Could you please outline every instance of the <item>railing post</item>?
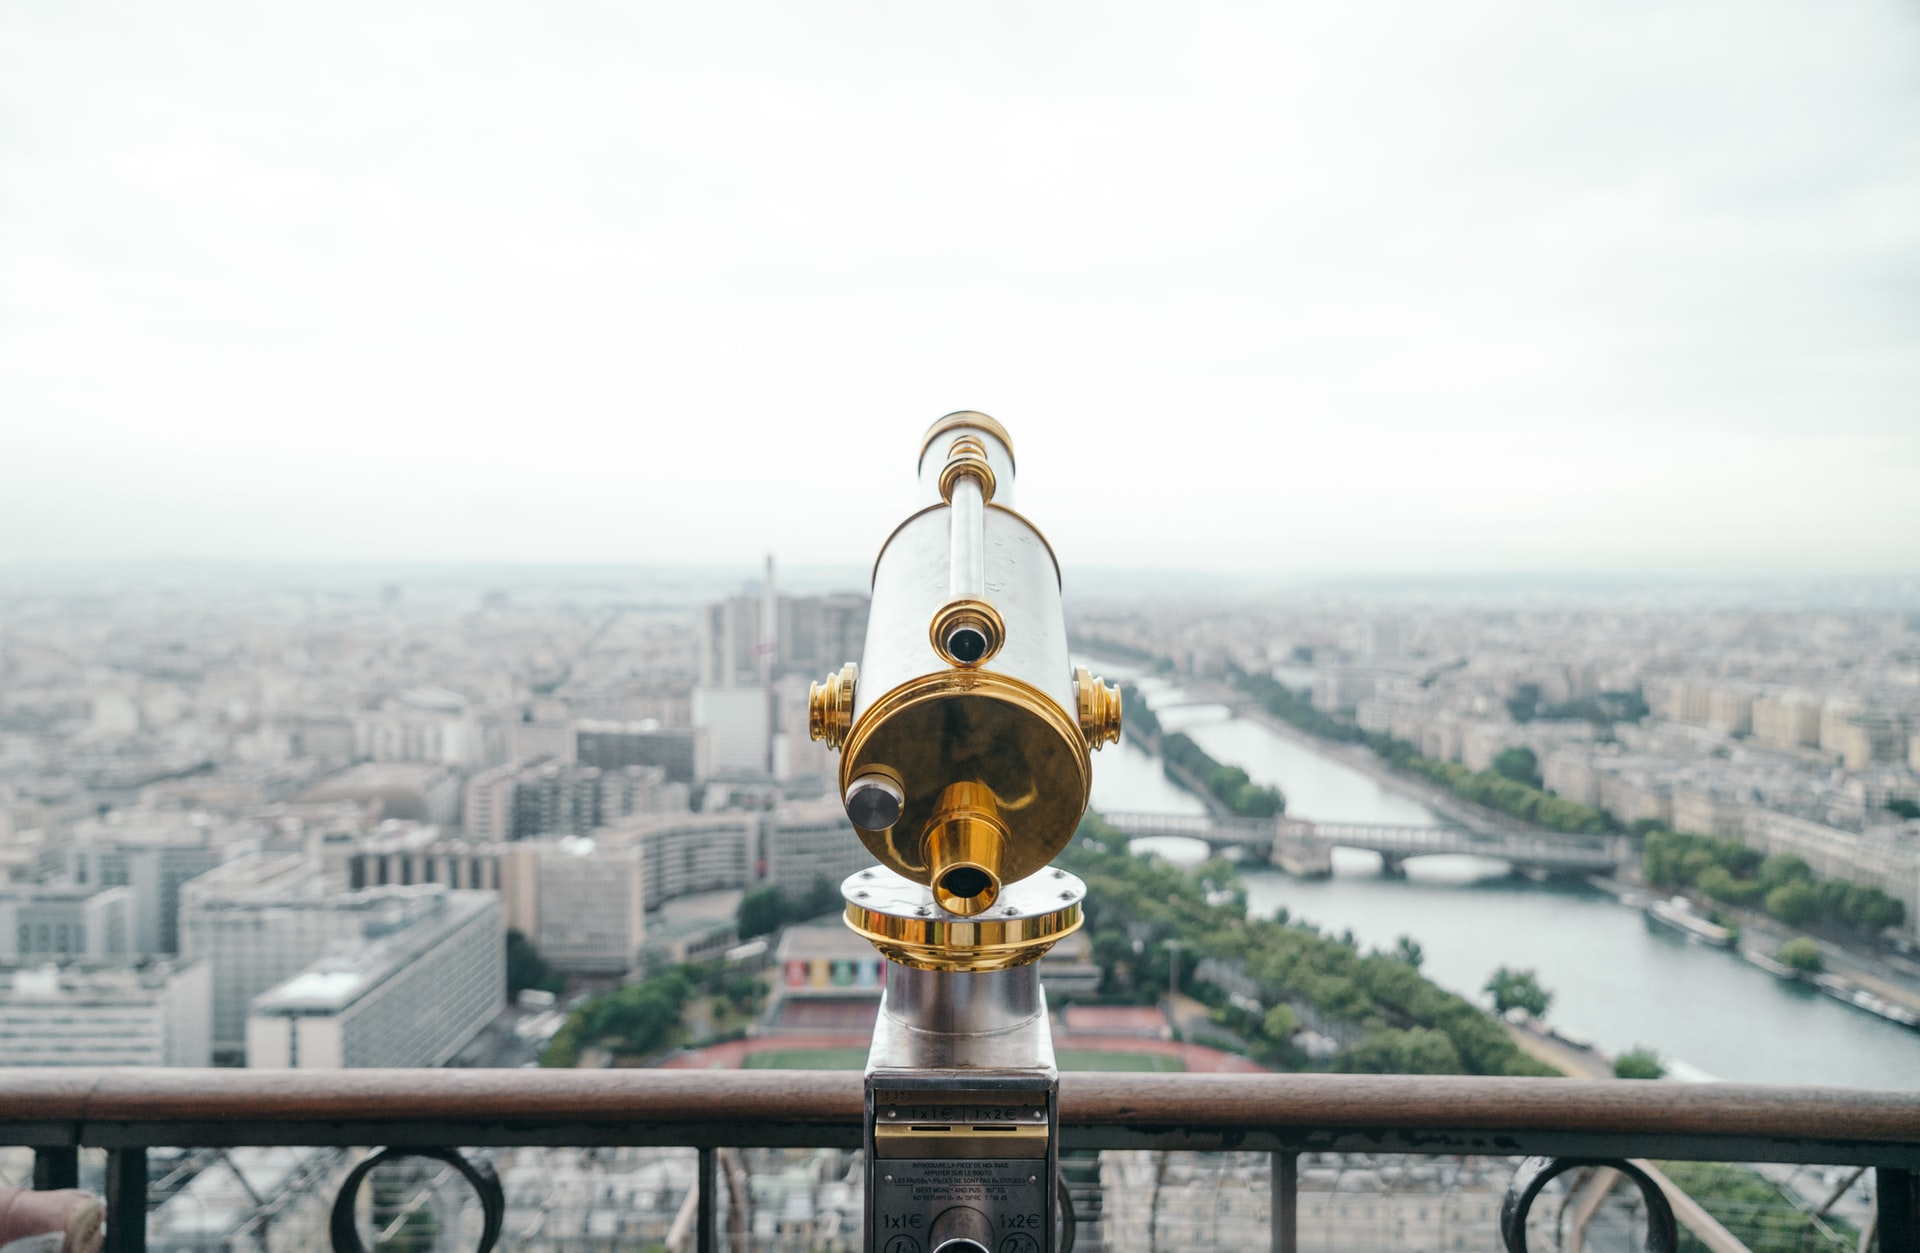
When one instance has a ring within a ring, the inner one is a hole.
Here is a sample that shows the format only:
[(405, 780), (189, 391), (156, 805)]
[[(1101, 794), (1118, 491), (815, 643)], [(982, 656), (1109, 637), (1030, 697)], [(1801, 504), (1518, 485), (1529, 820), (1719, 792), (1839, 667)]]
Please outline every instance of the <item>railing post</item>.
[(60, 1146), (36, 1148), (32, 1187), (37, 1191), (45, 1191), (76, 1188), (79, 1182), (79, 1153), (77, 1147)]
[(1888, 1251), (1920, 1249), (1920, 1174), (1906, 1170), (1882, 1167), (1876, 1170), (1878, 1248)]
[(1297, 1220), (1298, 1196), (1298, 1155), (1292, 1152), (1273, 1152), (1271, 1156), (1271, 1245), (1273, 1253), (1297, 1253), (1298, 1245)]
[(107, 1223), (103, 1253), (144, 1253), (146, 1244), (148, 1173), (145, 1147), (111, 1149), (108, 1154), (106, 1178)]
[(716, 1150), (711, 1147), (698, 1148), (696, 1227), (695, 1253), (716, 1253), (717, 1197)]

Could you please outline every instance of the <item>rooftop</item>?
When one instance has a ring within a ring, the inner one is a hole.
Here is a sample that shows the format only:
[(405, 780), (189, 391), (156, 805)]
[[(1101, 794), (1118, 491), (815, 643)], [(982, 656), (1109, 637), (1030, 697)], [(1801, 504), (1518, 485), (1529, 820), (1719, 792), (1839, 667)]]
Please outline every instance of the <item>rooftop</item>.
[(250, 1011), (257, 1014), (293, 1014), (332, 1013), (340, 1011), (413, 963), (419, 955), (477, 914), (499, 907), (496, 893), (451, 890), (438, 885), (419, 885), (408, 888), (382, 888), (333, 896), (320, 903), (342, 908), (373, 908), (385, 911), (369, 918), (363, 930), (364, 944), (349, 952), (327, 955), (297, 974), (255, 997)]
[(197, 964), (187, 960), (157, 960), (135, 965), (117, 964), (47, 963), (17, 966), (0, 966), (0, 1004), (43, 1002), (75, 1006), (99, 1006), (149, 1004), (177, 976)]

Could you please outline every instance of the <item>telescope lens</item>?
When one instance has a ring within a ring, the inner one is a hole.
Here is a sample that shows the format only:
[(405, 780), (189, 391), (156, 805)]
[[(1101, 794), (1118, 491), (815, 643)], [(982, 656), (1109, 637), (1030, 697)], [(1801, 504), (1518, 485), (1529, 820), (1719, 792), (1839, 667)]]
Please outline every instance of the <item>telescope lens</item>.
[(947, 648), (952, 657), (963, 664), (970, 664), (979, 660), (985, 655), (988, 641), (984, 633), (972, 626), (961, 626), (948, 635)]
[(941, 887), (947, 895), (965, 900), (977, 897), (992, 885), (991, 877), (976, 867), (962, 866), (949, 871), (941, 878)]

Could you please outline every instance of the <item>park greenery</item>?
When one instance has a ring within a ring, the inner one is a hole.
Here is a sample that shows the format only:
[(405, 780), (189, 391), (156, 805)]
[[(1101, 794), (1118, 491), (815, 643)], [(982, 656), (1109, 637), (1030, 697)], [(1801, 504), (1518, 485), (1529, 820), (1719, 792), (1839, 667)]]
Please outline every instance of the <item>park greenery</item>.
[(1544, 1018), (1553, 999), (1552, 994), (1541, 987), (1533, 970), (1514, 971), (1503, 965), (1494, 972), (1484, 989), (1493, 1000), (1496, 1011), (1502, 1014), (1518, 1009), (1536, 1018)]
[(1136, 686), (1130, 682), (1123, 682), (1120, 686), (1122, 701), (1122, 724), (1129, 735), (1149, 743), (1158, 742), (1162, 729), (1157, 717)]
[[(1539, 785), (1515, 779), (1497, 768), (1475, 772), (1463, 764), (1422, 756), (1411, 743), (1376, 735), (1369, 740), (1376, 752), (1396, 767), (1420, 775), (1444, 787), (1463, 800), (1473, 802), (1543, 828), (1570, 834), (1603, 834), (1609, 826), (1602, 810), (1547, 792)], [(1510, 768), (1526, 759), (1508, 758)], [(1532, 752), (1522, 749), (1529, 760)]]
[(381, 1253), (430, 1253), (439, 1246), (440, 1224), (433, 1205), (408, 1205), (425, 1182), (417, 1162), (387, 1163), (374, 1170), (369, 1181), (373, 1224), (383, 1235), (377, 1247)]
[(534, 989), (558, 995), (564, 991), (565, 983), (564, 977), (551, 970), (525, 935), (514, 929), (509, 929), (506, 936), (505, 963), (507, 994), (510, 999), (527, 989)]
[[(1190, 870), (1130, 852), (1125, 837), (1090, 813), (1059, 864), (1087, 881), (1086, 924), (1095, 960), (1102, 970), (1101, 1000), (1152, 1004), (1168, 992), (1173, 945), (1182, 951), (1181, 991), (1210, 1006), (1223, 1043), (1239, 1042), (1254, 1059), (1275, 1068), (1387, 1073), (1549, 1075), (1557, 1072), (1520, 1051), (1502, 1025), (1474, 1004), (1426, 980), (1418, 971), (1419, 945), (1408, 939), (1390, 952), (1363, 953), (1350, 935), (1335, 937), (1285, 916), (1266, 921), (1247, 917), (1245, 893), (1231, 864), (1216, 859)], [(1343, 1045), (1330, 1059), (1314, 1061), (1301, 1037), (1308, 1028)]]
[(1524, 746), (1515, 746), (1502, 751), (1493, 761), (1492, 768), (1494, 772), (1510, 780), (1534, 788), (1542, 788), (1543, 782), (1537, 756), (1531, 748)]
[[(1851, 1253), (1858, 1246), (1859, 1234), (1848, 1224), (1830, 1216), (1816, 1222), (1782, 1193), (1778, 1186), (1749, 1168), (1709, 1162), (1665, 1161), (1656, 1164), (1671, 1181), (1700, 1204), (1751, 1252), (1760, 1253)], [(1683, 1227), (1680, 1232), (1682, 1253), (1706, 1253), (1709, 1247)]]
[(764, 984), (752, 973), (717, 962), (679, 965), (592, 998), (575, 1008), (538, 1057), (542, 1067), (576, 1067), (585, 1048), (601, 1048), (615, 1057), (645, 1059), (686, 1042), (683, 1017), (696, 997), (710, 997), (709, 1018), (717, 1026), (732, 1019), (744, 1030), (765, 994)]
[(1302, 694), (1274, 679), (1270, 674), (1236, 670), (1232, 671), (1237, 684), (1257, 700), (1267, 712), (1315, 735), (1340, 742), (1363, 743), (1370, 741), (1368, 734), (1356, 725), (1316, 709)]
[(1639, 722), (1651, 711), (1638, 691), (1611, 691), (1560, 702), (1542, 701), (1537, 683), (1520, 685), (1505, 704), (1514, 722), (1585, 720), (1605, 729), (1620, 721)]
[(1734, 840), (1653, 829), (1646, 831), (1642, 854), (1642, 874), (1649, 883), (1669, 888), (1693, 887), (1710, 898), (1733, 906), (1759, 908), (1790, 926), (1824, 925), (1852, 930), (1870, 937), (1905, 921), (1905, 904), (1875, 887), (1837, 879), (1817, 879), (1803, 859), (1786, 853), (1765, 857)]
[(1782, 964), (1803, 974), (1818, 974), (1824, 969), (1824, 963), (1820, 948), (1816, 942), (1806, 937), (1798, 937), (1783, 944), (1775, 953), (1775, 959)]
[[(1761, 908), (1787, 925), (1843, 927), (1872, 938), (1906, 920), (1903, 902), (1870, 885), (1815, 877), (1803, 859), (1788, 854), (1765, 858), (1736, 841), (1635, 827), (1646, 838), (1642, 869), (1647, 882), (1666, 887), (1695, 887), (1705, 895), (1729, 905)], [(1266, 675), (1235, 670), (1236, 681), (1270, 713), (1316, 735), (1343, 742), (1364, 743), (1397, 768), (1425, 777), (1462, 798), (1548, 829), (1573, 834), (1600, 834), (1617, 827), (1603, 810), (1558, 796), (1542, 788), (1537, 759), (1531, 750), (1520, 746), (1502, 752), (1488, 771), (1474, 771), (1462, 764), (1424, 757), (1413, 744), (1373, 732), (1313, 708), (1304, 696)], [(1634, 693), (1609, 692), (1566, 707), (1532, 702), (1530, 717), (1592, 716), (1596, 721), (1635, 720), (1646, 715), (1645, 703)], [(1903, 818), (1920, 817), (1920, 803), (1891, 801), (1888, 809)]]
[(1547, 792), (1537, 783), (1537, 763), (1526, 769), (1533, 756), (1530, 750), (1517, 750), (1526, 756), (1503, 756), (1510, 773), (1497, 768), (1475, 772), (1463, 765), (1423, 756), (1415, 745), (1383, 734), (1369, 733), (1354, 724), (1314, 708), (1304, 696), (1264, 673), (1234, 672), (1239, 686), (1254, 696), (1269, 713), (1315, 735), (1342, 742), (1364, 744), (1396, 768), (1420, 775), (1467, 800), (1548, 829), (1573, 834), (1601, 834), (1609, 828), (1606, 816), (1601, 810)]
[(738, 935), (744, 940), (771, 933), (788, 924), (807, 921), (840, 911), (844, 902), (838, 889), (823, 876), (816, 876), (808, 892), (804, 896), (787, 893), (772, 885), (745, 893), (737, 910), (736, 921)]
[(1644, 1046), (1637, 1045), (1632, 1049), (1618, 1056), (1613, 1063), (1613, 1071), (1616, 1078), (1635, 1080), (1657, 1080), (1663, 1078), (1666, 1072), (1656, 1052)]
[(1237, 817), (1258, 819), (1276, 817), (1285, 811), (1285, 798), (1276, 787), (1254, 784), (1244, 768), (1221, 764), (1184, 733), (1174, 733), (1161, 739), (1161, 756), (1170, 765), (1184, 771), (1199, 782), (1211, 795)]

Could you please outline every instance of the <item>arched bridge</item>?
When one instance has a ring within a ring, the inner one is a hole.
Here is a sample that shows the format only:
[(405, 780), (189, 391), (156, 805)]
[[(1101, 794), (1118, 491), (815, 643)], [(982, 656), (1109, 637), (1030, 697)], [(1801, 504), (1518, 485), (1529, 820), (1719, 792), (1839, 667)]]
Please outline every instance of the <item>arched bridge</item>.
[(1453, 828), (1311, 821), (1287, 816), (1276, 819), (1218, 819), (1205, 816), (1103, 811), (1103, 819), (1132, 838), (1172, 836), (1200, 840), (1216, 851), (1232, 847), (1267, 851), (1272, 862), (1294, 874), (1330, 874), (1332, 847), (1364, 849), (1381, 854), (1391, 874), (1408, 858), (1441, 854), (1470, 855), (1506, 860), (1519, 872), (1555, 875), (1583, 875), (1612, 872), (1634, 855), (1627, 841), (1611, 837), (1576, 836), (1544, 831), (1520, 830), (1489, 835)]

